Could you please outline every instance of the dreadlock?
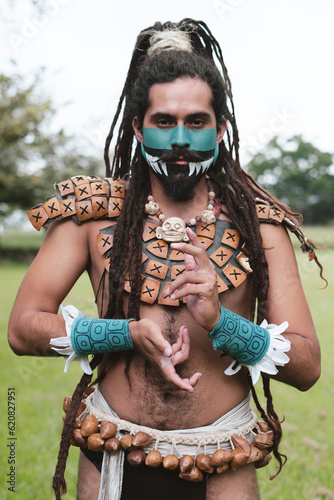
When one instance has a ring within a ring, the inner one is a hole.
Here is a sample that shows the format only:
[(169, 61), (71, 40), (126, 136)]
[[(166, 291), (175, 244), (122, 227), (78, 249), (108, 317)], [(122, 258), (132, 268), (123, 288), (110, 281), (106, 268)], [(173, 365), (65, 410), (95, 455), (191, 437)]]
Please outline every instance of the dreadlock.
[[(255, 198), (259, 197), (282, 209), (299, 228), (302, 219), (300, 215), (293, 212), (264, 190), (241, 168), (239, 158), (239, 139), (230, 81), (219, 44), (205, 23), (187, 18), (177, 23), (158, 23), (142, 31), (138, 36), (118, 106), (105, 143), (104, 156), (106, 167), (106, 176), (125, 179), (130, 176), (123, 208), (117, 222), (110, 259), (107, 318), (130, 318), (140, 319), (139, 309), (141, 288), (142, 228), (145, 215), (144, 208), (150, 189), (148, 168), (136, 141), (132, 124), (133, 118), (137, 117), (140, 129), (149, 103), (149, 89), (156, 83), (171, 82), (179, 78), (199, 78), (208, 83), (212, 91), (212, 102), (217, 122), (227, 121), (227, 129), (219, 148), (219, 154), (215, 166), (209, 170), (208, 175), (220, 200), (228, 208), (226, 212), (242, 236), (250, 253), (250, 262), (252, 269), (252, 297), (250, 319), (260, 324), (265, 316), (265, 308), (269, 286), (268, 268), (261, 237), (258, 217), (256, 213)], [(278, 451), (282, 433), (280, 422), (273, 405), (269, 377), (263, 376), (263, 388), (267, 402), (265, 411), (260, 404), (254, 388), (249, 379), (254, 401), (261, 416), (274, 432), (273, 452), (279, 464), (278, 475), (287, 458)], [(69, 442), (79, 398), (84, 392), (91, 378), (84, 376), (74, 394), (71, 413), (66, 418), (54, 482), (55, 491), (65, 490), (64, 472)], [(123, 295), (124, 281), (131, 275), (131, 291), (126, 312), (123, 305)], [(105, 355), (97, 382), (102, 380), (112, 362), (112, 356)], [(120, 120), (118, 134), (112, 166), (109, 157), (110, 145), (117, 125)], [(131, 361), (131, 350), (127, 355), (127, 371)], [(99, 364), (100, 360), (93, 361), (95, 365)]]

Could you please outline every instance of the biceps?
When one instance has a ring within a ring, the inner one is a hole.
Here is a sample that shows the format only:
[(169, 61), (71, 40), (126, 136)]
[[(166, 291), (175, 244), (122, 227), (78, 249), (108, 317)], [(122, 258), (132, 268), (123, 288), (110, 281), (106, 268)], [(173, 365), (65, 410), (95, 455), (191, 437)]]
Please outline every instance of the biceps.
[(21, 285), (16, 302), (17, 307), (25, 310), (30, 309), (56, 313), (61, 302), (68, 293), (87, 266), (88, 256), (88, 249), (83, 240), (75, 236), (71, 238), (68, 230), (62, 231), (58, 229), (50, 234), (45, 240), (38, 254), (29, 269)]
[(314, 328), (312, 319), (308, 304), (302, 287), (295, 255), (289, 237), (285, 233), (281, 232), (280, 238), (274, 241), (274, 245), (271, 247), (267, 245), (266, 255), (269, 271), (269, 289), (266, 310), (268, 321), (277, 324), (288, 321), (290, 332), (299, 333), (304, 336), (309, 337), (314, 335)]

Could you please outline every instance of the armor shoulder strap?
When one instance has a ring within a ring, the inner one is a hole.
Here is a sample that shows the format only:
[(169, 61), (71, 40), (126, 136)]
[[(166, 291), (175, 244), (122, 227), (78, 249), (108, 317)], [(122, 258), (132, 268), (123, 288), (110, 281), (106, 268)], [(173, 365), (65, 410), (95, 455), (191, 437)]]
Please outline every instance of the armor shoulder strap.
[(46, 202), (37, 205), (27, 212), (28, 218), (35, 229), (39, 231), (42, 227), (46, 227), (55, 220), (62, 220), (70, 217), (78, 224), (94, 219), (106, 219), (117, 218), (120, 214), (122, 209), (125, 196), (125, 187), (124, 182), (120, 179), (105, 178), (103, 180), (95, 176), (85, 176), (81, 175), (72, 177), (64, 181), (55, 184), (55, 194), (47, 199)]
[(260, 198), (256, 198), (256, 207), (257, 213), (260, 223), (282, 224), (291, 232), (296, 235), (301, 244), (301, 248), (303, 252), (308, 254), (309, 260), (313, 260), (315, 255), (315, 251), (313, 246), (299, 227), (295, 222), (288, 217), (282, 209), (270, 204), (269, 202)]

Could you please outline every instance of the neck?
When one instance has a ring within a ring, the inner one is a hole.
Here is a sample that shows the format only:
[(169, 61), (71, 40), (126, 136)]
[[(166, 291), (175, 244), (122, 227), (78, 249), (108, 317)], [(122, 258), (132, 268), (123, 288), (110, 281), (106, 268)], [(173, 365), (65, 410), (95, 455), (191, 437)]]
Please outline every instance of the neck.
[(151, 191), (153, 197), (159, 204), (161, 211), (165, 214), (166, 218), (176, 216), (181, 218), (186, 221), (202, 212), (206, 207), (208, 203), (208, 190), (206, 182), (205, 174), (201, 179), (196, 186), (193, 199), (188, 201), (176, 201), (167, 196), (164, 192), (163, 188), (155, 175), (150, 171)]

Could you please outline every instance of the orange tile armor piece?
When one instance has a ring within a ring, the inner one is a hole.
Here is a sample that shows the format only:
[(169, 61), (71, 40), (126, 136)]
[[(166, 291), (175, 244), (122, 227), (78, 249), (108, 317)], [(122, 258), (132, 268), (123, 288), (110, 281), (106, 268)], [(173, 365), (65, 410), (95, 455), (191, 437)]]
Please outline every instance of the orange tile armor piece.
[[(106, 178), (102, 180), (98, 177), (79, 175), (55, 184), (56, 193), (45, 201), (27, 212), (30, 222), (39, 231), (42, 227), (46, 227), (55, 220), (71, 218), (78, 224), (97, 219), (108, 219), (115, 220), (121, 214), (126, 191), (124, 182), (119, 179)], [(241, 285), (252, 271), (249, 262), (247, 249), (236, 228), (227, 221), (218, 220), (213, 224), (199, 222), (193, 229), (203, 244), (209, 257), (217, 272), (217, 284), (219, 293)], [(143, 244), (141, 300), (151, 304), (155, 302), (165, 305), (178, 306), (181, 301), (164, 296), (169, 283), (184, 271), (184, 253), (170, 248), (169, 244), (161, 240), (157, 240), (155, 234), (156, 229), (161, 224), (147, 219), (144, 223), (142, 236)], [(302, 245), (302, 250), (312, 256), (315, 251), (300, 229), (276, 206), (272, 206), (265, 200), (258, 198), (255, 200), (257, 214), (260, 222), (279, 224), (283, 223), (289, 229), (296, 234)], [(114, 224), (101, 230), (97, 237), (98, 250), (103, 257), (104, 267), (109, 271), (111, 249), (113, 244)], [(131, 277), (127, 277), (124, 288), (127, 292), (131, 292)]]

